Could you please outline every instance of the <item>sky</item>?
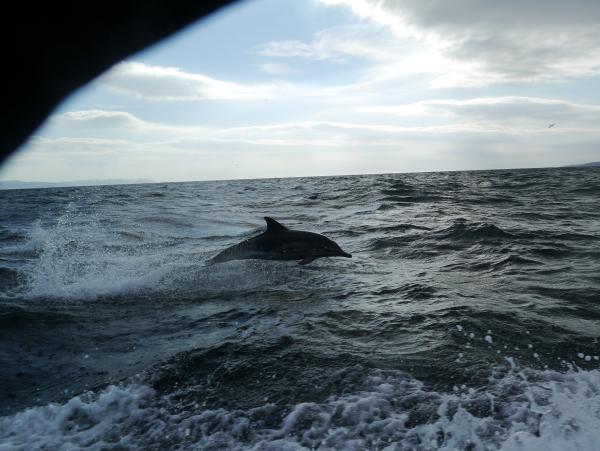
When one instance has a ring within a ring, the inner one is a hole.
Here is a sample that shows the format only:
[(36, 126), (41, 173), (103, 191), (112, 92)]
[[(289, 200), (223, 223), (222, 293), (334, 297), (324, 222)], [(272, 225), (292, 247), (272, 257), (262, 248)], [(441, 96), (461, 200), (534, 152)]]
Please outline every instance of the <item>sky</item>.
[(596, 0), (561, 1), (502, 0), (247, 0), (226, 8), (146, 50), (127, 58), (66, 99), (0, 171), (0, 180), (61, 181), (100, 179), (143, 179), (171, 181), (560, 166), (600, 160), (600, 3)]

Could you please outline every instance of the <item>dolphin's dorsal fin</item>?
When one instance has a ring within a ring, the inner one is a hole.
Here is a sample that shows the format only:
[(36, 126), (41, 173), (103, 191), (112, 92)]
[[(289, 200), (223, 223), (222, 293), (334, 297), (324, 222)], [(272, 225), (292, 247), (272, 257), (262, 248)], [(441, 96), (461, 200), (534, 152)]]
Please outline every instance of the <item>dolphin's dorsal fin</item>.
[(267, 232), (272, 232), (288, 230), (289, 229), (275, 220), (269, 217), (264, 217), (265, 220), (267, 224)]

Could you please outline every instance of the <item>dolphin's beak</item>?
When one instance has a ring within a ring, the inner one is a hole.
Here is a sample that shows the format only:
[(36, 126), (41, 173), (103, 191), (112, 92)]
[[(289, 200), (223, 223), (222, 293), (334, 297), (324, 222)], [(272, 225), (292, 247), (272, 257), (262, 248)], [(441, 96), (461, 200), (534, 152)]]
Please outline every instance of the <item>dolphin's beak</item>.
[(340, 256), (348, 258), (352, 258), (352, 255), (343, 251), (341, 251)]

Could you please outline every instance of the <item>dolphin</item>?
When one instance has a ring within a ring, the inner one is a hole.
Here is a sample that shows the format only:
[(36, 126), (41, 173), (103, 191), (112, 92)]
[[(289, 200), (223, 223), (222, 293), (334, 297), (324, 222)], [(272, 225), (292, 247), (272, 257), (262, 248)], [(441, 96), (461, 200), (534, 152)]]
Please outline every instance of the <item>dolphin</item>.
[(299, 260), (299, 264), (304, 265), (308, 264), (320, 257), (343, 257), (352, 258), (351, 254), (345, 252), (333, 241), (322, 235), (310, 232), (291, 230), (270, 217), (264, 217), (268, 227), (263, 233), (224, 250), (210, 260), (211, 263), (219, 263), (232, 260), (251, 259), (284, 260)]

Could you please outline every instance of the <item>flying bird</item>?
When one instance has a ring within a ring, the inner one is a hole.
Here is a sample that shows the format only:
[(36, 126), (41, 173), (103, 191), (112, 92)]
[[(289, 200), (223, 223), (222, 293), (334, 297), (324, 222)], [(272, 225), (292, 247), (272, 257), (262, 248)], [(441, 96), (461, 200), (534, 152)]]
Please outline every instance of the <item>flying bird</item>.
[(547, 128), (552, 128), (557, 124), (554, 123), (550, 123), (552, 124), (549, 124)]

